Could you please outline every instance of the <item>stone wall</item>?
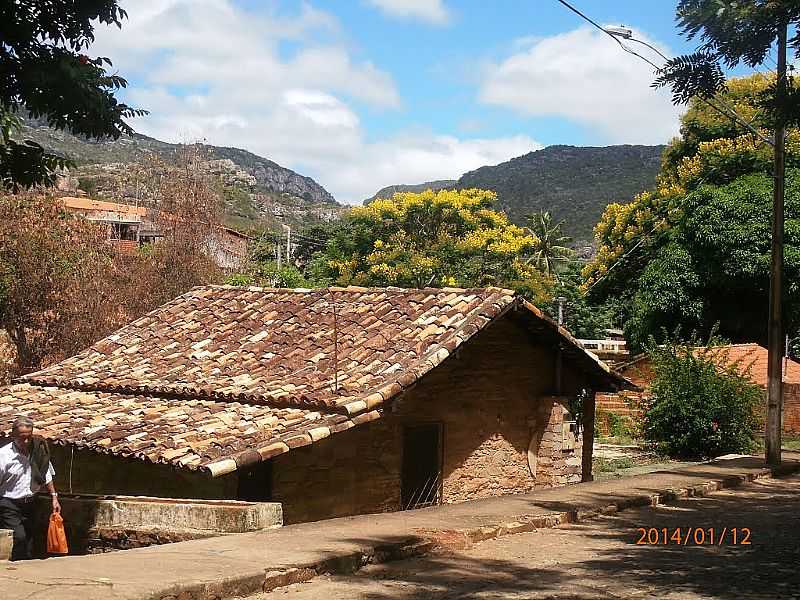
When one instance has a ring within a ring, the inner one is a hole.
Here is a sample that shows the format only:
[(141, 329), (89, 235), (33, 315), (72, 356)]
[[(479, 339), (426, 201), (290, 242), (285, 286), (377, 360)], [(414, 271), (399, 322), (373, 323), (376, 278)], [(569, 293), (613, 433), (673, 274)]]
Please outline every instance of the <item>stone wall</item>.
[[(479, 334), (394, 403), (383, 418), (273, 459), (272, 500), (283, 503), (285, 521), (289, 523), (371, 512), (400, 510), (403, 431), (404, 426), (436, 422), (442, 425), (443, 444), (441, 494), (445, 503), (524, 492), (580, 480), (580, 444), (562, 452), (564, 398), (554, 398), (555, 354), (552, 348), (537, 346), (528, 333), (506, 318)], [(565, 363), (562, 376), (574, 389), (585, 384), (577, 374)], [(528, 454), (538, 454), (535, 479), (531, 473)]]
[[(81, 496), (62, 493), (60, 499), (70, 554), (84, 554), (170, 543), (231, 533), (239, 533), (273, 528), (282, 526), (281, 506), (274, 503), (259, 503), (224, 500), (173, 500), (158, 498), (119, 496)], [(51, 509), (51, 498), (43, 494), (36, 501), (33, 526), (37, 556), (46, 555), (46, 535)]]

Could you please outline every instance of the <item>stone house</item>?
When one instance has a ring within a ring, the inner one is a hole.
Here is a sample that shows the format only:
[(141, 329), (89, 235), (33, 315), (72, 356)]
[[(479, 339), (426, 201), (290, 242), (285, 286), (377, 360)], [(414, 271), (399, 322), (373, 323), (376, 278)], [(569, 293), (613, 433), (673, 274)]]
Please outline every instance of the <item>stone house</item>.
[[(652, 366), (647, 355), (642, 354), (617, 367), (616, 371), (636, 387), (637, 391), (626, 390), (611, 394), (605, 393), (596, 395), (596, 407), (599, 413), (598, 428), (602, 433), (608, 433), (608, 421), (603, 414), (612, 413), (626, 419), (641, 419), (640, 401), (647, 397), (649, 387), (654, 377)], [(720, 367), (734, 366), (739, 373), (766, 390), (768, 378), (767, 358), (769, 353), (766, 348), (756, 343), (743, 343), (710, 347), (698, 348), (694, 351), (708, 353)], [(787, 433), (800, 433), (800, 363), (788, 357), (784, 359), (783, 376), (784, 404), (783, 413), (783, 430)]]
[(499, 289), (334, 288), (318, 290), (283, 290), (210, 286), (193, 289), (71, 358), (0, 389), (0, 431), (7, 430), (16, 413), (33, 417), (40, 433), (50, 439), (61, 489), (81, 493), (147, 495), (178, 498), (265, 500), (282, 502), (286, 523), (363, 513), (389, 511), (527, 491), (579, 481), (590, 476), (591, 443), (585, 449), (569, 411), (580, 409), (589, 441), (593, 434), (594, 392), (618, 390), (628, 383), (585, 350), (561, 327), (511, 291)]

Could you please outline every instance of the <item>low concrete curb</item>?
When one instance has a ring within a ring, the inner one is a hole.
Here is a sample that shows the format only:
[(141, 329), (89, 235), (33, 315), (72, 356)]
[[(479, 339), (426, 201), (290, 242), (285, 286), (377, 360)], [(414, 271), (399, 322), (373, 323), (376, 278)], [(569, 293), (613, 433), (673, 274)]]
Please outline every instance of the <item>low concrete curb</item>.
[(367, 565), (425, 555), (436, 551), (463, 550), (476, 543), (518, 533), (530, 532), (569, 523), (575, 523), (636, 507), (653, 506), (688, 497), (703, 497), (725, 488), (734, 488), (755, 480), (772, 476), (778, 477), (800, 472), (800, 464), (794, 463), (773, 469), (765, 468), (758, 471), (711, 480), (686, 488), (669, 488), (655, 494), (628, 497), (603, 506), (550, 513), (543, 515), (521, 515), (513, 521), (490, 526), (462, 529), (415, 529), (416, 536), (391, 544), (364, 548), (358, 551), (334, 556), (312, 564), (298, 565), (288, 569), (252, 572), (212, 582), (185, 582), (151, 596), (146, 600), (214, 600), (271, 591), (296, 583), (306, 582), (322, 574), (352, 574)]

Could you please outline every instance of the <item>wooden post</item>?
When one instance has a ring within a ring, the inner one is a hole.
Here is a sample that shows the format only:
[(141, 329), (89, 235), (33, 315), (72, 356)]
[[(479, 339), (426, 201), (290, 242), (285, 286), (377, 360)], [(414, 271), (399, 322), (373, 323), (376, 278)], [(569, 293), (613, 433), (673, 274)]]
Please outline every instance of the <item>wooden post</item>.
[(768, 399), (765, 438), (765, 457), (768, 464), (777, 466), (781, 461), (781, 422), (783, 397), (782, 380), (783, 345), (782, 308), (783, 286), (783, 259), (785, 158), (784, 149), (785, 127), (785, 118), (782, 113), (787, 96), (786, 83), (786, 67), (787, 28), (785, 24), (778, 28), (778, 44), (776, 98), (779, 112), (776, 122), (774, 142), (774, 180), (769, 311), (768, 328)]
[(583, 400), (582, 415), (582, 457), (581, 482), (593, 481), (592, 467), (593, 457), (593, 448), (595, 429), (595, 410), (596, 402), (594, 390), (589, 390)]

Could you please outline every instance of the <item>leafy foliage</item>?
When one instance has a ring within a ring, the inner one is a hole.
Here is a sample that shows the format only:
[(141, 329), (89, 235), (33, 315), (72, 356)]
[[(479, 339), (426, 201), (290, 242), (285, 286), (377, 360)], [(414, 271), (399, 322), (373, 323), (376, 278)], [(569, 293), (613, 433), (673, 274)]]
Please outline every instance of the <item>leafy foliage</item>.
[(600, 339), (605, 337), (605, 330), (611, 328), (614, 324), (614, 310), (610, 304), (596, 306), (589, 303), (581, 287), (582, 280), (578, 263), (572, 262), (563, 267), (552, 293), (552, 299), (540, 306), (555, 319), (558, 314), (558, 297), (564, 297), (564, 324), (573, 335), (580, 339)]
[(115, 269), (113, 251), (105, 242), (105, 233), (100, 226), (66, 214), (56, 200), (24, 196), (0, 197), (0, 323), (16, 348), (18, 365), (24, 371), (33, 370), (49, 357), (67, 356), (94, 340), (97, 330), (107, 330), (115, 320), (108, 308), (109, 297), (107, 284)]
[[(766, 309), (768, 296), (772, 179), (772, 150), (749, 134), (741, 134), (737, 124), (695, 99), (682, 119), (681, 136), (668, 146), (656, 189), (639, 193), (631, 204), (610, 204), (596, 228), (598, 247), (596, 258), (583, 271), (593, 303), (617, 299), (627, 306), (622, 317), (632, 349), (641, 348), (650, 335), (660, 339), (662, 328), (682, 324), (685, 330), (709, 331), (718, 322), (722, 334), (735, 341), (766, 341)], [(800, 165), (800, 129), (788, 128), (786, 148), (787, 175), (785, 241), (785, 269), (786, 285), (784, 325), (792, 337), (796, 337), (800, 324), (797, 299), (800, 276), (798, 260), (800, 251), (798, 169)], [(775, 80), (772, 76), (757, 75), (730, 80), (721, 98), (766, 135), (771, 119), (760, 106), (760, 100)]]
[(105, 69), (111, 66), (110, 60), (103, 57), (91, 58), (82, 53), (94, 40), (94, 26), (98, 22), (119, 27), (126, 15), (115, 0), (102, 0), (80, 3), (44, 3), (32, 0), (3, 3), (0, 8), (0, 86), (0, 122), (3, 132), (0, 148), (0, 174), (3, 186), (14, 190), (42, 183), (51, 183), (56, 169), (67, 164), (59, 157), (47, 152), (35, 142), (12, 140), (11, 132), (20, 126), (12, 121), (22, 109), (32, 116), (45, 118), (51, 127), (98, 139), (106, 137), (116, 138), (134, 132), (123, 119), (146, 114), (141, 110), (132, 108), (116, 100), (114, 93), (127, 85), (126, 80), (116, 74), (108, 74)]
[(217, 225), (214, 220), (219, 200), (201, 177), (197, 177), (189, 162), (181, 173), (173, 172), (160, 183), (162, 209), (159, 218), (166, 237), (131, 256), (117, 252), (109, 241), (107, 227), (67, 213), (58, 199), (25, 193), (0, 197), (0, 324), (15, 346), (17, 358), (16, 374), (29, 372), (73, 354), (130, 321), (197, 285), (221, 282), (222, 275), (210, 257), (210, 238)]
[(496, 197), (493, 192), (473, 189), (457, 191), (446, 190), (396, 194), (392, 200), (377, 200), (366, 206), (353, 208), (346, 216), (344, 227), (327, 244), (324, 261), (330, 278), (342, 285), (361, 285), (415, 287), (471, 286), (499, 286), (512, 287), (530, 295), (533, 299), (546, 297), (549, 280), (524, 259), (535, 249), (538, 239), (511, 223), (504, 214), (492, 210)]
[(275, 288), (285, 288), (312, 287), (303, 274), (294, 264), (283, 263), (279, 268), (276, 258), (276, 246), (284, 243), (275, 232), (264, 232), (249, 243), (247, 261), (240, 272), (229, 277), (225, 282), (230, 285), (243, 286), (255, 286)]
[(681, 56), (668, 60), (662, 72), (652, 85), (657, 88), (671, 86), (673, 94), (672, 99), (675, 104), (686, 104), (695, 96), (711, 98), (723, 91), (725, 86), (725, 76), (719, 64), (706, 52), (697, 52), (689, 55)]
[(226, 279), (226, 284), (238, 286), (255, 286), (273, 288), (298, 288), (309, 287), (307, 282), (302, 272), (292, 265), (283, 265), (279, 268), (276, 261), (252, 262), (244, 268), (244, 272), (235, 274)]
[(731, 453), (747, 452), (753, 448), (755, 432), (760, 426), (758, 412), (764, 401), (764, 391), (737, 370), (737, 365), (729, 363), (714, 347), (699, 352), (695, 347), (696, 339), (686, 345), (671, 340), (663, 345), (649, 344), (648, 351), (655, 376), (651, 385), (650, 403), (644, 415), (644, 437), (666, 455), (686, 459), (700, 459)]
[[(776, 2), (771, 0), (759, 0), (744, 2), (734, 0), (680, 0), (676, 13), (679, 26), (688, 40), (699, 39), (701, 50), (717, 58), (729, 67), (733, 67), (742, 62), (751, 67), (759, 66), (763, 62), (776, 38), (777, 28), (780, 23), (794, 23), (800, 20), (800, 5), (793, 1)], [(796, 49), (800, 48), (800, 41), (796, 34), (791, 43)]]
[[(800, 22), (800, 4), (794, 1), (761, 0), (746, 2), (731, 0), (680, 0), (677, 9), (677, 18), (683, 33), (689, 40), (699, 38), (700, 46), (697, 52), (670, 60), (654, 83), (655, 87), (672, 86), (674, 103), (687, 103), (694, 95), (709, 98), (719, 93), (725, 84), (720, 63), (732, 68), (742, 64), (754, 68), (762, 64), (771, 51), (780, 31), (795, 25), (795, 35), (791, 41), (796, 57), (800, 57), (800, 40), (796, 27)], [(800, 121), (800, 107), (796, 102), (793, 78), (789, 76), (769, 89), (762, 97), (760, 104), (773, 120), (787, 123)]]
[[(708, 333), (714, 324), (718, 324), (722, 335), (737, 341), (764, 341), (766, 312), (769, 289), (772, 179), (764, 175), (747, 175), (724, 186), (703, 186), (685, 198), (681, 216), (665, 236), (668, 241), (658, 249), (638, 280), (630, 319), (625, 325), (626, 334), (634, 349), (640, 347), (651, 334), (658, 337), (662, 327), (673, 327), (679, 324), (686, 330), (696, 329)], [(797, 331), (800, 326), (800, 172), (791, 169), (787, 174), (786, 201), (785, 262), (784, 270), (786, 279), (784, 323), (788, 331)]]
[(548, 275), (557, 275), (558, 270), (564, 267), (565, 262), (574, 256), (574, 252), (567, 245), (572, 239), (562, 233), (563, 221), (554, 223), (550, 213), (545, 210), (534, 215), (530, 215), (526, 218), (530, 230), (537, 239), (532, 258), (537, 267)]

